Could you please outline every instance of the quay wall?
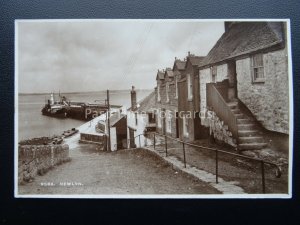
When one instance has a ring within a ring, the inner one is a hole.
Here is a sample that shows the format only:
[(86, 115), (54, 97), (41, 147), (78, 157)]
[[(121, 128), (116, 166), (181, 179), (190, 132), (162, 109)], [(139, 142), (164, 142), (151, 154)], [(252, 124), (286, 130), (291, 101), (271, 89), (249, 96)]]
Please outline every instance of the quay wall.
[(34, 179), (38, 175), (42, 175), (55, 166), (70, 161), (69, 152), (69, 146), (66, 144), (60, 144), (58, 145), (19, 145), (18, 150), (18, 183), (21, 184), (25, 182), (29, 182)]

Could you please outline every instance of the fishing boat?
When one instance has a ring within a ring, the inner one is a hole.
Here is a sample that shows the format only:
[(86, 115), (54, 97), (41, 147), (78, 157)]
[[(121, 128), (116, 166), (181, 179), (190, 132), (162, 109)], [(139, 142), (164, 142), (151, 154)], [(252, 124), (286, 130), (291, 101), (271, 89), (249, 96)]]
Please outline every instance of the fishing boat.
[(43, 115), (55, 117), (60, 118), (66, 118), (68, 115), (68, 109), (67, 104), (66, 104), (62, 101), (56, 102), (54, 99), (54, 95), (55, 94), (51, 93), (50, 98), (42, 109), (42, 111), (41, 111)]
[[(108, 107), (104, 104), (96, 104), (90, 103), (69, 101), (65, 96), (61, 96), (59, 92), (59, 101), (55, 101), (54, 95), (52, 92), (49, 98), (42, 109), (42, 113), (43, 115), (55, 117), (60, 118), (68, 118), (66, 117), (87, 121), (92, 119), (96, 116), (98, 116), (106, 112), (107, 108)], [(113, 105), (110, 106), (113, 107)]]

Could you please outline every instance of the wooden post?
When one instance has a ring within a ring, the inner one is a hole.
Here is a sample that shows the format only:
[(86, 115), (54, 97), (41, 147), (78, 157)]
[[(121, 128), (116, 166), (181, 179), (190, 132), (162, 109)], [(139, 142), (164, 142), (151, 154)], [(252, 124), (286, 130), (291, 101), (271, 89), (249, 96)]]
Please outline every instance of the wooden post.
[(155, 149), (155, 134), (154, 132), (154, 137), (153, 141), (154, 151)]

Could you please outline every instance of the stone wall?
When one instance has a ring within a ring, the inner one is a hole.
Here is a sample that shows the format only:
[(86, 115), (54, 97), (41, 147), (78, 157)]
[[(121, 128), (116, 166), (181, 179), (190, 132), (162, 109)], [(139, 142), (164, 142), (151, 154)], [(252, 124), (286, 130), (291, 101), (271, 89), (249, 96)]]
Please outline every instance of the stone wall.
[(213, 133), (214, 138), (217, 139), (217, 140), (230, 145), (234, 147), (238, 146), (237, 145), (236, 139), (233, 138), (232, 134), (229, 130), (227, 125), (225, 125), (223, 121), (217, 116), (215, 112), (211, 111), (207, 111), (206, 116), (207, 117), (203, 118), (203, 125), (204, 125), (209, 128), (211, 136)]
[(206, 98), (206, 84), (211, 82), (210, 68), (206, 68), (199, 71), (199, 75), (200, 91), (200, 112), (205, 112), (207, 107)]
[[(226, 143), (234, 147), (236, 147), (236, 140), (232, 137), (232, 133), (229, 130), (227, 125), (224, 125), (224, 123), (213, 111), (209, 111), (207, 108), (206, 91), (206, 84), (212, 82), (211, 74), (211, 70), (210, 68), (206, 68), (199, 71), (200, 95), (200, 106), (201, 120), (201, 124), (206, 127), (209, 127), (211, 135), (213, 133), (215, 139), (222, 142)], [(228, 66), (227, 64), (217, 65), (217, 71), (216, 82), (221, 82), (228, 78)]]
[(37, 175), (41, 175), (45, 173), (50, 169), (56, 165), (59, 165), (65, 162), (70, 161), (69, 154), (69, 146), (65, 144), (63, 145), (19, 145), (18, 150), (18, 183), (21, 184), (29, 181), (34, 179)]
[(265, 82), (259, 83), (252, 83), (251, 62), (250, 58), (241, 59), (236, 61), (236, 66), (238, 86), (238, 97), (250, 110), (266, 129), (287, 134), (289, 133), (289, 97), (288, 74), (287, 54), (285, 49), (277, 51), (270, 52), (263, 55)]

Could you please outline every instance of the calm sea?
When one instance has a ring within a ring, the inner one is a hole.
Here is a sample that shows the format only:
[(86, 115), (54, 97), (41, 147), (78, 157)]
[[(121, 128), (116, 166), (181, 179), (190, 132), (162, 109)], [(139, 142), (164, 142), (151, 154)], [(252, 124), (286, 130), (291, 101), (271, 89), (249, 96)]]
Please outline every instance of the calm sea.
[[(69, 118), (62, 119), (45, 116), (42, 115), (41, 110), (45, 103), (45, 100), (51, 96), (48, 94), (19, 94), (19, 104), (18, 114), (19, 130), (18, 128), (19, 140), (21, 140), (36, 137), (56, 135), (62, 134), (63, 131), (79, 126), (85, 122)], [(65, 96), (72, 101), (95, 103), (95, 99), (99, 102), (106, 100), (106, 92), (101, 92), (77, 93), (72, 93), (60, 94)], [(110, 103), (117, 105), (122, 105), (126, 106), (126, 108), (130, 107), (130, 91), (128, 90), (126, 91), (110, 91)], [(151, 93), (152, 90), (137, 90), (137, 100), (139, 101)], [(56, 96), (58, 100), (58, 96), (56, 95)]]

